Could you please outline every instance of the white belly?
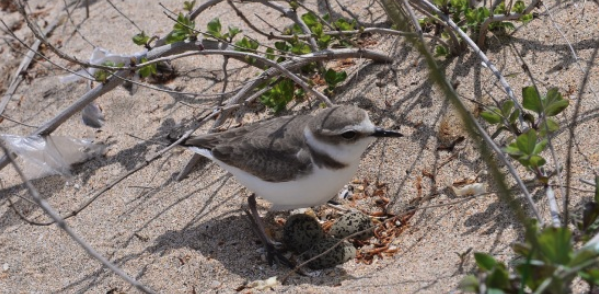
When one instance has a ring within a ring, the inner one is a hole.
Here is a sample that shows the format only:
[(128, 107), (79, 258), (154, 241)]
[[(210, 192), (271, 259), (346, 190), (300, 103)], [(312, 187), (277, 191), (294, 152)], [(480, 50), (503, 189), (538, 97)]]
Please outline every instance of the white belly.
[(277, 183), (264, 181), (259, 178), (234, 167), (229, 166), (215, 159), (212, 159), (216, 162), (224, 169), (230, 172), (240, 183), (259, 196), (267, 200), (273, 204), (272, 210), (285, 210), (310, 207), (324, 204), (329, 200), (334, 197), (341, 188), (350, 181), (357, 170), (359, 161), (356, 162), (343, 169), (333, 170), (315, 167), (312, 173), (295, 181)]

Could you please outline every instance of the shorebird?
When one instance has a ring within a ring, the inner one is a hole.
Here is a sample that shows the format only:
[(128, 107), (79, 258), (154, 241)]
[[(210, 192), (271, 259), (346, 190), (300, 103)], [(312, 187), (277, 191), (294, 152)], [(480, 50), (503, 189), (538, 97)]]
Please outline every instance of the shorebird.
[(223, 132), (193, 137), (183, 141), (182, 145), (195, 152), (215, 162), (222, 168), (229, 172), (243, 185), (254, 193), (247, 199), (252, 216), (251, 220), (257, 233), (266, 246), (268, 259), (270, 263), (274, 254), (281, 259), (275, 248), (275, 243), (265, 234), (264, 227), (256, 208), (256, 194), (273, 204), (271, 209), (276, 211), (310, 207), (324, 204), (336, 195), (339, 190), (352, 179), (358, 168), (361, 156), (374, 140), (381, 137), (403, 137), (401, 133), (376, 127), (370, 120), (367, 111), (354, 106), (337, 106), (320, 111), (315, 115), (301, 115), (280, 117)]

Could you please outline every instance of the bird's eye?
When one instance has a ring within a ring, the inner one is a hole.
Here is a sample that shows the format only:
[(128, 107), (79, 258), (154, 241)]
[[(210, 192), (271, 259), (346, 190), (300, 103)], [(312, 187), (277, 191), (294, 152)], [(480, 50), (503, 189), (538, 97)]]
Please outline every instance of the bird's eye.
[(357, 132), (351, 131), (347, 131), (349, 132), (342, 133), (341, 136), (346, 139), (351, 139), (355, 138), (357, 134), (355, 133)]

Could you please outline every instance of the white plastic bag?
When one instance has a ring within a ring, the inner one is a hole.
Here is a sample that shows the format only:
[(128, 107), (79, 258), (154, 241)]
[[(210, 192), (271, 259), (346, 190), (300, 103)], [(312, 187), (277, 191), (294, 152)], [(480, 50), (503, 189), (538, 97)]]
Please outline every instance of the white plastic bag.
[(11, 135), (0, 135), (0, 138), (8, 149), (17, 154), (25, 163), (24, 172), (30, 180), (51, 175), (71, 176), (70, 170), (71, 165), (77, 163), (85, 161), (102, 153), (105, 146), (93, 144), (92, 140), (84, 139), (80, 139), (64, 136), (36, 136), (26, 137)]

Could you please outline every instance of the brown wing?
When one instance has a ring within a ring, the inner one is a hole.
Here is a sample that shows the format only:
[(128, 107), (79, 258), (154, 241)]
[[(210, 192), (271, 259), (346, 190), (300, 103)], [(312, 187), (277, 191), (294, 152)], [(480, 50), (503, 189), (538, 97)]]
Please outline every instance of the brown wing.
[(266, 181), (275, 182), (282, 182), (292, 180), (311, 171), (312, 164), (308, 150), (303, 141), (303, 121), (310, 118), (306, 116), (296, 116), (292, 117), (283, 117), (231, 130), (221, 133), (187, 139), (183, 145), (194, 146), (211, 150), (214, 157), (223, 162), (257, 176)]

